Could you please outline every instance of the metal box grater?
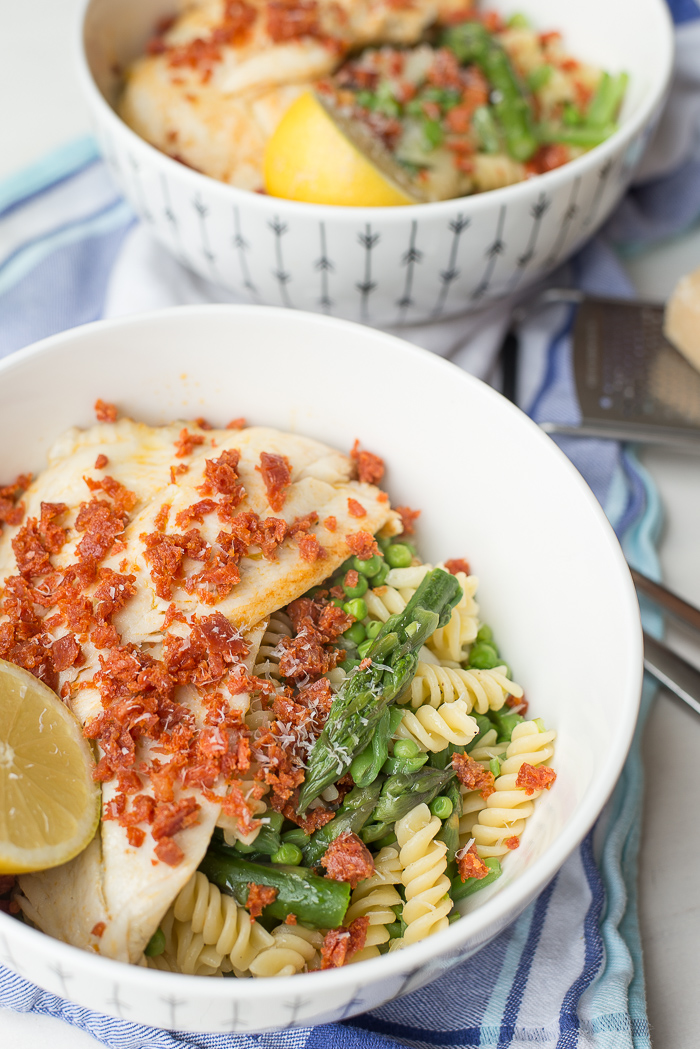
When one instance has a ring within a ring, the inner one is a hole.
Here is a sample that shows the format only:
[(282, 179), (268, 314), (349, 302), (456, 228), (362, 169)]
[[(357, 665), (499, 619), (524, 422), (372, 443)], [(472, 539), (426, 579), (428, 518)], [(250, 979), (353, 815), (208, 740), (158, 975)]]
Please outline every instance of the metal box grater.
[(575, 383), (582, 415), (581, 426), (575, 427), (545, 422), (540, 425), (549, 433), (602, 437), (659, 444), (700, 452), (700, 374), (663, 336), (664, 307), (659, 305), (589, 296), (562, 291), (546, 297), (551, 300), (579, 302), (573, 329), (573, 363)]

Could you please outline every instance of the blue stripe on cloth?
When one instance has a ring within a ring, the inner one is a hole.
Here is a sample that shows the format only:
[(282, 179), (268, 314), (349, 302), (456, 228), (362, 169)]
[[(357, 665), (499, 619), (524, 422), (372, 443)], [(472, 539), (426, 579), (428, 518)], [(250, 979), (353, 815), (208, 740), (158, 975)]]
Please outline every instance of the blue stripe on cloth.
[(100, 157), (95, 140), (90, 136), (71, 142), (48, 154), (32, 165), (23, 169), (0, 182), (0, 218), (4, 217), (17, 208), (24, 205), (44, 193), (55, 188), (92, 164), (97, 163)]
[(67, 244), (86, 240), (93, 236), (121, 228), (126, 229), (134, 220), (133, 213), (130, 208), (121, 198), (117, 197), (94, 214), (76, 219), (27, 242), (17, 249), (0, 264), (0, 295), (8, 291), (14, 284), (25, 276), (32, 273), (47, 256)]
[(694, 0), (667, 0), (674, 23), (678, 25), (700, 18), (700, 8)]
[[(101, 317), (111, 269), (131, 224), (126, 213), (113, 227), (101, 231), (99, 224), (93, 224), (88, 235), (51, 251), (0, 297), (0, 358), (38, 339)], [(82, 224), (90, 229), (90, 223)]]
[[(603, 946), (599, 928), (599, 923), (605, 900), (605, 893), (600, 874), (593, 858), (592, 843), (592, 832), (589, 832), (580, 849), (585, 874), (591, 893), (591, 902), (584, 923), (585, 957), (584, 968), (565, 996), (562, 1004), (561, 1015), (561, 1032), (556, 1049), (575, 1049), (578, 1042), (579, 1020), (577, 1009), (581, 996), (598, 974), (603, 960)], [(570, 1018), (571, 1024), (565, 1024), (566, 1017)]]

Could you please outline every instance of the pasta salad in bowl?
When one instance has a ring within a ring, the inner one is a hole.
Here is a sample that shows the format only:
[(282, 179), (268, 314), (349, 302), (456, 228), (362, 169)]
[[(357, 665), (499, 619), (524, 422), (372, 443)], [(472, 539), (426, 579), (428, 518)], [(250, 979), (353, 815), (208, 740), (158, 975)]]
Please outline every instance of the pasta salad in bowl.
[(416, 323), (470, 311), (531, 285), (567, 258), (607, 217), (633, 177), (665, 97), (672, 68), (673, 36), (665, 0), (590, 0), (586, 5), (537, 0), (472, 3), (459, 0), (209, 0), (85, 0), (80, 76), (106, 162), (124, 194), (152, 233), (184, 264), (207, 279), (247, 299), (386, 325)]
[[(6, 867), (1, 931), (17, 964), (43, 985), (100, 1010), (113, 1013), (116, 985), (134, 1020), (191, 1030), (220, 1030), (234, 1007), (242, 1030), (265, 1030), (289, 1025), (287, 984), (315, 989), (293, 1021), (308, 1025), (367, 1009), (430, 980), (486, 943), (546, 884), (598, 814), (622, 765), (636, 717), (641, 672), (639, 614), (622, 556), (594, 498), (548, 438), (496, 393), (444, 362), (374, 331), (307, 315), (238, 307), (203, 307), (96, 325), (55, 337), (2, 363), (7, 433), (6, 478), (0, 554), (0, 673), (25, 674), (74, 717), (93, 749), (91, 778), (101, 786), (100, 825), (87, 846), (61, 863)], [(363, 392), (366, 369), (393, 394), (380, 413)], [(27, 824), (7, 817), (6, 832), (20, 849)], [(343, 361), (352, 361), (341, 388), (329, 381)], [(414, 402), (415, 381), (434, 394), (419, 408)], [(407, 352), (413, 356), (410, 377), (396, 368)], [(489, 447), (488, 468), (469, 449)], [(359, 979), (366, 991), (349, 1007)], [(41, 801), (29, 822), (41, 824)]]

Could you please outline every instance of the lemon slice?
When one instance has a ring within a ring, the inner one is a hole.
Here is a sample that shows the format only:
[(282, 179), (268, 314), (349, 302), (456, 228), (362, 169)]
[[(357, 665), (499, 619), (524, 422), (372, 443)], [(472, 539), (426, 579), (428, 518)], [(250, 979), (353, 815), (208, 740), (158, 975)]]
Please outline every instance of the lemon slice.
[(83, 850), (94, 836), (100, 818), (100, 788), (92, 779), (94, 764), (91, 748), (84, 738), (78, 720), (49, 688), (27, 671), (0, 659), (0, 874), (15, 874), (41, 870), (63, 864)]
[(270, 195), (304, 202), (351, 206), (397, 206), (417, 203), (418, 199), (406, 182), (388, 150), (383, 149), (367, 135), (359, 125), (352, 125), (328, 109), (313, 92), (309, 91), (300, 96), (286, 112), (267, 145), (264, 162), (265, 189)]

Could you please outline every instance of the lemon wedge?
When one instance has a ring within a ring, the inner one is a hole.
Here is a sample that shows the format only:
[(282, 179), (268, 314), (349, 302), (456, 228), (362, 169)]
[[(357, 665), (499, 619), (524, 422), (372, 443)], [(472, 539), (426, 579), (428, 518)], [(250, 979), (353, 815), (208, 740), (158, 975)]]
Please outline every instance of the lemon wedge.
[[(305, 202), (351, 206), (393, 206), (414, 204), (418, 201), (388, 173), (381, 170), (349, 136), (347, 128), (341, 129), (341, 121), (334, 118), (313, 92), (309, 91), (299, 97), (286, 112), (268, 143), (264, 160), (265, 189), (270, 195)], [(385, 157), (383, 167), (388, 167)]]
[(0, 659), (0, 874), (15, 874), (41, 870), (63, 864), (83, 850), (94, 836), (100, 817), (100, 788), (92, 779), (94, 758), (77, 719), (49, 688), (27, 671)]

